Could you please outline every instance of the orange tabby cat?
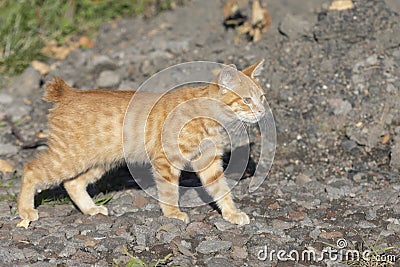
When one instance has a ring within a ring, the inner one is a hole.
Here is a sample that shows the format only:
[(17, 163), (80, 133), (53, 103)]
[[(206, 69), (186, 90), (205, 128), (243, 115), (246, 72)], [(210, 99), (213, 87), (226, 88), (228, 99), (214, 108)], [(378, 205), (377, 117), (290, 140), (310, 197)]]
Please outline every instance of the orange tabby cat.
[[(106, 172), (126, 159), (130, 162), (151, 162), (158, 192), (161, 209), (166, 217), (175, 218), (188, 222), (188, 215), (180, 210), (178, 204), (179, 193), (178, 189), (180, 172), (189, 161), (205, 187), (216, 202), (222, 213), (223, 218), (229, 222), (241, 225), (249, 223), (249, 217), (236, 209), (224, 176), (222, 167), (223, 139), (221, 122), (239, 119), (246, 122), (255, 123), (266, 113), (263, 104), (263, 91), (253, 76), (260, 71), (263, 60), (239, 72), (233, 65), (224, 67), (217, 77), (219, 83), (196, 87), (184, 87), (163, 95), (159, 94), (130, 91), (100, 90), (83, 91), (70, 87), (59, 78), (48, 84), (44, 100), (57, 103), (50, 111), (49, 118), (50, 133), (47, 150), (25, 166), (18, 202), (19, 217), (27, 221), (38, 220), (38, 212), (34, 207), (34, 196), (37, 191), (43, 190), (62, 182), (70, 197), (84, 214), (94, 215), (100, 213), (108, 216), (107, 207), (95, 205), (86, 190), (87, 185), (96, 181)], [(199, 100), (195, 105), (189, 104), (179, 111), (178, 106), (193, 99)], [(202, 140), (211, 140), (214, 146), (202, 146)], [(135, 100), (134, 105), (129, 103), (133, 96)], [(219, 123), (213, 118), (219, 118)], [(168, 121), (167, 127), (163, 125)]]

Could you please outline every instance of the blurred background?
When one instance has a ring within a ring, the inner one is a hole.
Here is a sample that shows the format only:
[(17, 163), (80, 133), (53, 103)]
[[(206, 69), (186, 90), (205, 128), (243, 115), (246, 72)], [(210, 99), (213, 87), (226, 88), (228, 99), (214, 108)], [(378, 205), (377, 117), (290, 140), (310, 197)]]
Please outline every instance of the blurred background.
[[(130, 17), (138, 15), (142, 15), (148, 17), (154, 16), (163, 10), (174, 8), (178, 5), (183, 3), (185, 0), (123, 0), (117, 1), (105, 0), (0, 0), (0, 72), (8, 74), (17, 74), (24, 70), (34, 59), (42, 59), (47, 56), (53, 56), (49, 51), (44, 48), (67, 43), (78, 42), (78, 46), (89, 48), (92, 46), (89, 38), (92, 37), (96, 29), (100, 23), (122, 17)], [(66, 51), (59, 51), (57, 56), (61, 58)], [(76, 40), (75, 36), (85, 36), (84, 38)]]

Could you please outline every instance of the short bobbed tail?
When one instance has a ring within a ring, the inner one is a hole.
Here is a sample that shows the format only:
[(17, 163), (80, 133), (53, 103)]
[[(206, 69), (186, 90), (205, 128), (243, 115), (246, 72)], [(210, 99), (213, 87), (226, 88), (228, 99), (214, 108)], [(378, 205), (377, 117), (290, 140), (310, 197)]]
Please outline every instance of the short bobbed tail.
[(74, 90), (60, 78), (56, 77), (53, 81), (46, 83), (46, 91), (42, 99), (48, 102), (60, 102), (64, 97)]

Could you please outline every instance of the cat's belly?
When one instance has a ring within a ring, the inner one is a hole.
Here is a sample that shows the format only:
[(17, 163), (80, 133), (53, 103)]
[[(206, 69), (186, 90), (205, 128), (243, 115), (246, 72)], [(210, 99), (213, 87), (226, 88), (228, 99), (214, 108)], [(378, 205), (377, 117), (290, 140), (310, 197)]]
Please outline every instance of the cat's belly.
[(152, 136), (145, 136), (146, 130), (145, 131), (146, 124), (153, 106), (156, 100), (159, 96), (155, 94), (137, 93), (135, 95), (126, 111), (123, 128), (123, 153), (126, 161), (133, 163), (146, 163), (150, 161), (150, 156), (149, 158), (150, 151), (147, 151), (146, 148), (145, 141), (154, 137)]

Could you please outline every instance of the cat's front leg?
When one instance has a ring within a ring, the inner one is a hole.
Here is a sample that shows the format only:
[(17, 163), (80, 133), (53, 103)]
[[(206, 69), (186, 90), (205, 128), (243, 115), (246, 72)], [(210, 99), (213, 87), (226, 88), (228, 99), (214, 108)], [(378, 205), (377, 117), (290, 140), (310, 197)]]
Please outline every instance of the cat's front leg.
[[(231, 196), (230, 189), (226, 182), (226, 178), (224, 176), (222, 166), (222, 162), (221, 158), (217, 156), (218, 157), (212, 157), (206, 165), (204, 162), (192, 162), (193, 166), (201, 180), (203, 185), (213, 198), (216, 202), (218, 206), (221, 210), (223, 218), (228, 221), (234, 224), (242, 225), (249, 224), (250, 220), (248, 216), (243, 212), (238, 211), (233, 201)], [(202, 166), (207, 166), (205, 168)]]
[(165, 217), (178, 219), (184, 221), (185, 223), (189, 223), (189, 216), (184, 212), (180, 211), (178, 201), (179, 203), (179, 181), (180, 171), (172, 166), (166, 161), (164, 164), (159, 162), (153, 163), (153, 171), (157, 187), (158, 194), (160, 206), (163, 213)]

